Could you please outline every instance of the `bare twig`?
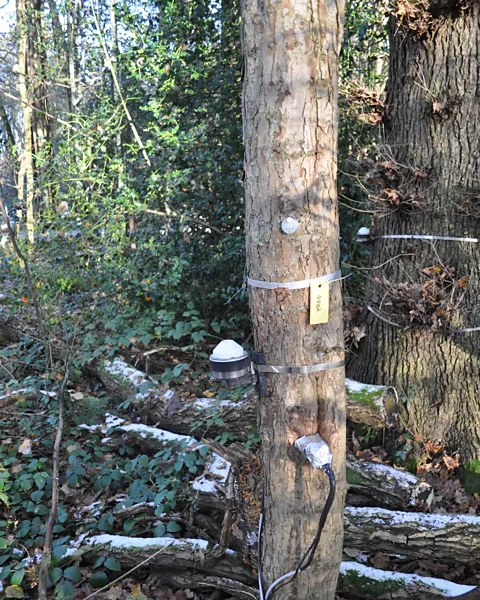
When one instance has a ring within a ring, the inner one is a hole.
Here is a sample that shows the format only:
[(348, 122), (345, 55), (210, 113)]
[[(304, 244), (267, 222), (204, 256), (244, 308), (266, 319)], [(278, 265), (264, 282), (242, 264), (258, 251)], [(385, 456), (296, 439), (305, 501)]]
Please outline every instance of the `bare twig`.
[(38, 600), (47, 600), (47, 578), (52, 549), (53, 535), (53, 530), (56, 522), (58, 510), (59, 490), (59, 480), (60, 452), (63, 433), (65, 406), (65, 390), (68, 379), (68, 363), (65, 368), (65, 373), (59, 393), (59, 414), (53, 454), (52, 485), (51, 509), (46, 528), (44, 548), (40, 564), (38, 579)]

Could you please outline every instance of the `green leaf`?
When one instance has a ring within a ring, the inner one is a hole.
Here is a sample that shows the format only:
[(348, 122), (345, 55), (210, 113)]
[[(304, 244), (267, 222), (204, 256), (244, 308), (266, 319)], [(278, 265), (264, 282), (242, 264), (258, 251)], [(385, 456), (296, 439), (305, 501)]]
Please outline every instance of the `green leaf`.
[(7, 548), (7, 540), (4, 538), (0, 538), (0, 549), (4, 549)]
[(105, 557), (101, 556), (96, 561), (93, 566), (93, 570), (94, 570), (100, 566), (105, 562)]
[(52, 551), (52, 559), (55, 563), (56, 562), (60, 561), (67, 551), (67, 546), (63, 545), (59, 545), (61, 546), (56, 546)]
[(165, 534), (166, 530), (165, 524), (161, 523), (154, 528), (153, 533), (154, 537), (161, 537)]
[(15, 586), (20, 586), (24, 578), (25, 572), (25, 568), (21, 568), (14, 573), (11, 578), (11, 584)]
[(55, 584), (61, 579), (63, 575), (63, 571), (62, 569), (58, 567), (54, 567), (54, 568), (50, 570), (50, 576), (52, 580), (52, 583)]
[(108, 577), (106, 573), (102, 571), (100, 571), (91, 575), (90, 579), (89, 580), (90, 586), (95, 589), (98, 589), (108, 584)]
[(31, 497), (32, 501), (36, 502), (40, 501), (44, 494), (44, 491), (40, 490), (35, 490), (31, 495)]
[(119, 571), (121, 570), (121, 566), (119, 562), (113, 557), (108, 557), (105, 561), (104, 566), (108, 569), (114, 571)]
[(79, 582), (82, 578), (82, 575), (80, 569), (76, 566), (72, 566), (67, 568), (64, 570), (64, 576), (65, 578), (75, 582)]
[(55, 595), (58, 600), (74, 600), (76, 593), (75, 588), (70, 581), (63, 580), (60, 584), (56, 586), (55, 591)]
[(123, 525), (124, 532), (128, 535), (131, 531), (133, 528), (135, 524), (135, 520), (133, 519), (129, 519), (124, 522), (124, 527)]
[(171, 533), (178, 532), (182, 530), (182, 528), (178, 523), (171, 521), (173, 522), (169, 522), (167, 526), (167, 532)]
[(182, 373), (183, 369), (183, 364), (178, 364), (173, 370), (173, 374), (176, 378), (177, 377)]

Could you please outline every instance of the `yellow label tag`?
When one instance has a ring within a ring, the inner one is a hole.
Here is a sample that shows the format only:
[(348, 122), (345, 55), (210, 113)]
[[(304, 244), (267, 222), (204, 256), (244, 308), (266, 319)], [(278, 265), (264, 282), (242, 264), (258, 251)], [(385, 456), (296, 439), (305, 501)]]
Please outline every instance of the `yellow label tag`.
[(329, 282), (322, 283), (324, 284), (312, 283), (310, 286), (310, 324), (319, 324), (328, 322), (329, 314)]

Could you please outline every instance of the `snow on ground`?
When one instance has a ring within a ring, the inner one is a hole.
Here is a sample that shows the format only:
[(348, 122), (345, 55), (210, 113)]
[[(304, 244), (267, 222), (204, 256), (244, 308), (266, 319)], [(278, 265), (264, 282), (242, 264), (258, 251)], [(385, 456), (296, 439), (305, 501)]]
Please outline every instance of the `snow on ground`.
[(447, 597), (455, 597), (468, 592), (474, 589), (474, 587), (452, 583), (452, 582), (436, 578), (427, 577), (411, 574), (398, 573), (390, 571), (385, 571), (368, 567), (359, 563), (347, 561), (341, 563), (340, 571), (342, 575), (348, 575), (348, 573), (355, 572), (364, 577), (378, 581), (393, 581), (404, 582), (406, 585), (418, 583), (422, 583), (435, 588), (442, 592)]

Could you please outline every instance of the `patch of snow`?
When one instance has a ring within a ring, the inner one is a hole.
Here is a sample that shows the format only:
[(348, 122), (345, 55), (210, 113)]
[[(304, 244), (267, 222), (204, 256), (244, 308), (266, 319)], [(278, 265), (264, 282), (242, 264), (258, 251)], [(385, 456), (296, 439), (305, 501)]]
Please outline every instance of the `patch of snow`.
[(152, 437), (160, 441), (169, 441), (181, 443), (188, 445), (196, 445), (199, 443), (192, 437), (183, 435), (175, 434), (171, 432), (142, 424), (131, 424), (129, 425), (123, 425), (117, 428), (127, 432), (132, 431), (138, 433), (143, 438)]
[(109, 413), (106, 413), (105, 418), (105, 424), (106, 428), (117, 427), (125, 423), (125, 420), (115, 416)]
[(173, 545), (177, 547), (180, 546), (189, 546), (206, 550), (209, 543), (205, 540), (193, 539), (189, 538), (177, 539), (165, 537), (149, 538), (136, 538), (118, 535), (102, 534), (93, 537), (88, 540), (89, 545), (104, 544), (108, 544), (113, 548), (129, 548), (160, 547)]
[(99, 430), (101, 430), (102, 426), (101, 424), (91, 425), (83, 424), (81, 424), (77, 427), (88, 430), (92, 432)]
[(50, 397), (56, 397), (57, 395), (57, 393), (52, 391), (39, 390), (39, 393), (45, 396)]
[(365, 517), (371, 523), (375, 523), (388, 522), (389, 526), (406, 524), (410, 523), (418, 527), (426, 529), (441, 529), (448, 526), (461, 525), (470, 525), (478, 527), (480, 533), (480, 517), (469, 515), (447, 514), (428, 514), (416, 512), (410, 512), (392, 511), (380, 508), (360, 507), (345, 507), (345, 514), (357, 517)]
[(258, 542), (258, 537), (256, 533), (254, 532), (248, 532), (246, 538), (246, 542), (248, 546), (256, 546)]
[(237, 403), (229, 400), (223, 400), (219, 402), (216, 398), (211, 398), (201, 397), (194, 400), (192, 404), (195, 408), (199, 409), (204, 410), (215, 407), (217, 408), (222, 407), (228, 407), (233, 406)]
[[(31, 390), (24, 388), (26, 389), (22, 389), (16, 390), (8, 394), (0, 396), (0, 401), (5, 399), (10, 398), (13, 396), (19, 395), (24, 393), (28, 393), (32, 391)], [(47, 392), (41, 391), (40, 392), (46, 394), (44, 395), (49, 395), (51, 394), (56, 395), (56, 394), (52, 392)]]
[(205, 466), (205, 470), (203, 474), (193, 482), (192, 489), (207, 494), (215, 494), (218, 490), (218, 484), (222, 487), (224, 486), (228, 475), (231, 468), (231, 464), (215, 453), (212, 453), (208, 461)]
[(2, 580), (0, 580), (0, 592), (1, 594), (4, 590)]
[[(116, 357), (113, 361), (106, 360), (104, 363), (105, 370), (112, 375), (121, 377), (130, 381), (130, 383), (136, 387), (139, 387), (143, 384), (150, 383), (150, 381), (143, 372), (131, 367), (126, 362)], [(135, 399), (141, 399), (147, 395), (138, 393)]]
[(385, 390), (385, 386), (380, 386), (371, 384), (367, 384), (352, 380), (347, 378), (345, 381), (345, 386), (352, 392), (377, 392), (381, 393)]
[[(372, 472), (376, 472), (383, 477), (394, 477), (398, 484), (404, 487), (410, 487), (410, 484), (414, 484), (419, 483), (418, 478), (409, 472), (401, 471), (385, 464), (373, 462), (361, 462), (362, 470)], [(352, 468), (355, 468), (354, 464)]]
[(418, 583), (430, 586), (440, 591), (446, 597), (456, 597), (473, 590), (474, 586), (469, 586), (457, 584), (442, 579), (427, 577), (411, 574), (398, 573), (390, 571), (385, 571), (366, 566), (352, 561), (341, 562), (340, 573), (346, 575), (350, 572), (355, 572), (364, 577), (378, 581), (396, 581), (405, 583), (406, 586)]

